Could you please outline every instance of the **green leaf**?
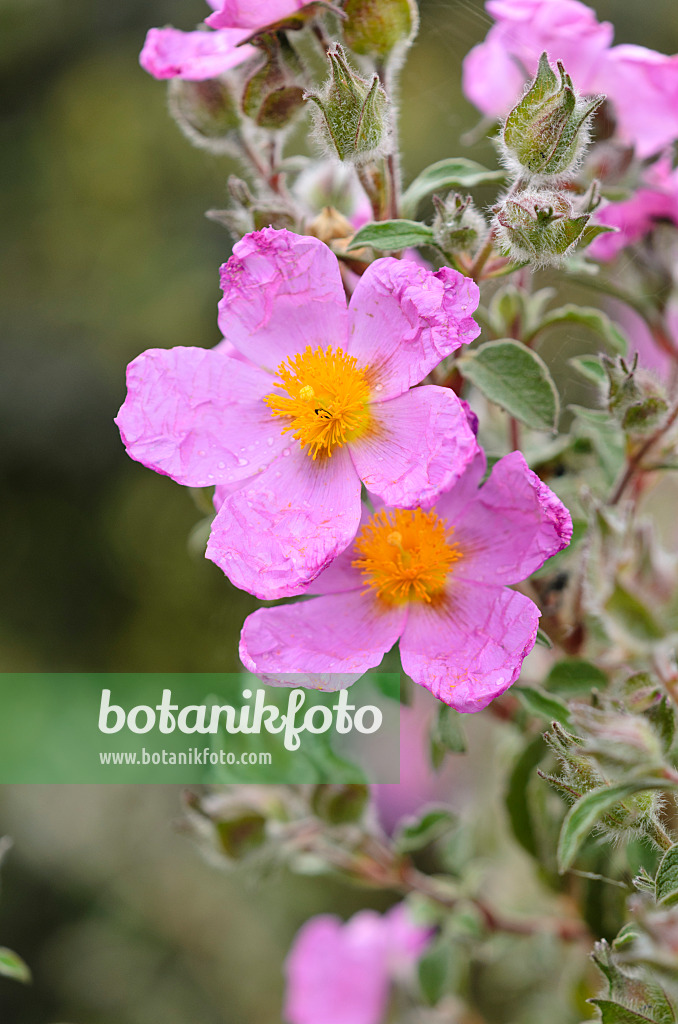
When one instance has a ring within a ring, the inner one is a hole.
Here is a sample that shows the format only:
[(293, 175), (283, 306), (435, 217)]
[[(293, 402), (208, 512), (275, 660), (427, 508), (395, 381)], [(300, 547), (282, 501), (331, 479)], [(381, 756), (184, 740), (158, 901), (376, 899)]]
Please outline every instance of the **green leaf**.
[(420, 989), (425, 1002), (432, 1006), (437, 1004), (449, 988), (449, 984), (452, 974), (452, 952), (449, 942), (444, 938), (440, 936), (429, 948), (420, 960), (418, 970)]
[(471, 160), (463, 158), (451, 158), (442, 160), (429, 166), (410, 184), (401, 199), (401, 210), (405, 216), (415, 216), (420, 201), (428, 195), (438, 190), (456, 188), (469, 189), (479, 185), (494, 184), (504, 184), (507, 175), (501, 170), (492, 171)]
[(516, 838), (526, 851), (536, 858), (539, 854), (538, 846), (527, 793), (527, 788), (537, 766), (546, 754), (547, 749), (541, 734), (532, 740), (517, 760), (510, 775), (505, 802), (512, 830)]
[(458, 361), (460, 371), (488, 398), (524, 424), (538, 430), (555, 430), (559, 414), (559, 396), (547, 366), (541, 358), (523, 345), (511, 339), (506, 339), (487, 343), (461, 357)]
[(655, 620), (650, 610), (634, 595), (617, 583), (611, 595), (605, 603), (605, 610), (630, 636), (645, 642), (661, 639), (664, 635), (662, 628)]
[(626, 354), (628, 347), (627, 340), (619, 328), (605, 313), (594, 307), (583, 307), (572, 304), (568, 304), (548, 312), (525, 340), (532, 340), (537, 334), (550, 327), (562, 324), (577, 324), (587, 328), (601, 337), (609, 349), (616, 353)]
[(31, 981), (31, 971), (24, 961), (14, 952), (4, 947), (0, 947), (0, 975), (28, 985)]
[(590, 382), (596, 385), (606, 386), (608, 381), (606, 372), (599, 359), (593, 356), (572, 357), (567, 362), (584, 377)]
[(660, 863), (655, 880), (655, 898), (657, 902), (671, 907), (678, 902), (678, 844), (675, 844), (666, 851)]
[(380, 251), (396, 251), (406, 248), (431, 244), (433, 237), (433, 232), (432, 228), (422, 223), (409, 220), (390, 220), (368, 223), (357, 232), (348, 247), (348, 251), (367, 246)]
[(394, 844), (399, 853), (408, 853), (420, 849), (438, 839), (453, 827), (457, 821), (455, 817), (448, 809), (437, 808), (427, 810), (421, 818), (408, 819), (403, 823), (394, 839)]
[(563, 822), (558, 843), (558, 861), (559, 873), (562, 874), (571, 867), (584, 841), (598, 823), (600, 819), (617, 805), (637, 793), (652, 790), (675, 790), (677, 786), (667, 780), (649, 777), (594, 789), (587, 793), (570, 808)]
[(552, 649), (553, 645), (548, 635), (544, 631), (544, 630), (538, 627), (536, 638), (536, 643), (538, 646), (542, 646), (548, 649)]
[(579, 248), (584, 249), (590, 245), (597, 237), (605, 233), (615, 233), (618, 229), (611, 226), (596, 224), (588, 224), (580, 237)]
[(511, 692), (517, 694), (524, 706), (530, 714), (544, 719), (550, 722), (556, 721), (568, 728), (571, 728), (571, 717), (567, 707), (563, 701), (542, 691), (535, 687), (518, 687), (514, 686)]
[(655, 1017), (651, 1017), (631, 1010), (617, 1003), (604, 999), (592, 999), (588, 1001), (599, 1008), (601, 1015), (601, 1024), (657, 1024)]
[(433, 767), (437, 770), (442, 763), (447, 752), (456, 753), (465, 753), (466, 745), (462, 724), (462, 717), (460, 713), (451, 708), (441, 704), (431, 727), (430, 738), (430, 751)]
[(554, 693), (569, 695), (589, 694), (594, 688), (603, 689), (607, 687), (607, 676), (598, 667), (583, 659), (571, 658), (556, 663), (549, 672), (544, 684), (547, 689)]

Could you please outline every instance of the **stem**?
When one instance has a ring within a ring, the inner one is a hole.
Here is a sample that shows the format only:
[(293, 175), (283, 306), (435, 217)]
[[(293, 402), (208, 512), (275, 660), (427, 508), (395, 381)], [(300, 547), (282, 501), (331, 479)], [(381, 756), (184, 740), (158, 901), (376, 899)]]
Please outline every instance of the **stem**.
[(614, 506), (620, 500), (629, 484), (633, 479), (637, 472), (641, 470), (641, 463), (645, 456), (672, 426), (678, 417), (678, 402), (664, 423), (646, 440), (629, 460), (626, 469), (607, 502), (608, 506)]
[(477, 283), (481, 273), (485, 265), (492, 254), (494, 247), (494, 243), (496, 236), (496, 230), (492, 228), (483, 246), (468, 271), (468, 275)]
[(514, 417), (510, 417), (509, 422), (509, 442), (511, 451), (515, 451), (520, 449), (520, 429), (518, 421)]

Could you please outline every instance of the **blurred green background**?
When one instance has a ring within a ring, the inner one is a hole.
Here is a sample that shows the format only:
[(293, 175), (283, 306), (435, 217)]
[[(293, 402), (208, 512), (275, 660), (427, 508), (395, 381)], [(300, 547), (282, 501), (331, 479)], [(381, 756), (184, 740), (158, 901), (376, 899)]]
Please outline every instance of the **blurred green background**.
[[(234, 590), (215, 566), (188, 551), (187, 538), (199, 515), (187, 492), (126, 458), (112, 420), (124, 396), (124, 365), (147, 346), (211, 345), (217, 341), (218, 266), (230, 255), (230, 236), (202, 214), (225, 203), (225, 180), (237, 167), (189, 147), (165, 113), (165, 88), (141, 71), (136, 61), (147, 27), (168, 23), (190, 29), (207, 11), (199, 0), (0, 0), (0, 225), (2, 336), (0, 411), (3, 556), (0, 560), (0, 671), (236, 671), (239, 626), (257, 602)], [(346, 914), (362, 900), (327, 882), (280, 879), (249, 889), (209, 869), (171, 824), (179, 809), (178, 793), (170, 788), (5, 788), (0, 794), (0, 834), (11, 833), (17, 844), (5, 867), (0, 905), (0, 945), (15, 946), (37, 972), (31, 990), (0, 979), (1, 1024), (180, 1024), (279, 1020), (280, 962), (295, 930), (310, 913), (340, 907)], [(422, 31), (402, 76), (401, 99), (404, 166), (408, 178), (432, 161), (456, 152), (490, 163), (494, 157), (487, 141), (462, 149), (458, 137), (477, 123), (477, 114), (460, 96), (460, 60), (490, 26), (481, 4), (467, 0), (431, 0), (422, 4)], [(673, 0), (640, 4), (610, 0), (591, 5), (616, 24), (617, 42), (636, 42), (668, 52), (678, 50), (678, 9)], [(475, 747), (482, 749), (483, 726), (474, 725)]]

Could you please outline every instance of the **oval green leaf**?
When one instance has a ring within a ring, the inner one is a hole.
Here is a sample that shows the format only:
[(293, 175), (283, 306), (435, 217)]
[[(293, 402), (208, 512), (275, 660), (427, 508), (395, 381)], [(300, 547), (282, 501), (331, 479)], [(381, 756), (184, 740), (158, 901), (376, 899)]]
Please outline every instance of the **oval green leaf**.
[(437, 190), (456, 188), (468, 189), (479, 185), (496, 184), (503, 184), (506, 180), (505, 172), (498, 170), (492, 171), (474, 161), (460, 157), (441, 160), (431, 165), (419, 174), (408, 187), (401, 199), (401, 210), (404, 216), (414, 216), (420, 201)]
[(539, 430), (555, 430), (559, 415), (560, 405), (558, 393), (548, 368), (540, 356), (516, 341), (509, 339), (489, 342), (466, 354), (458, 362), (460, 371), (489, 399), (527, 426)]
[(396, 251), (407, 248), (431, 244), (433, 237), (432, 228), (422, 223), (408, 220), (389, 220), (391, 221), (372, 222), (364, 226), (356, 233), (348, 247), (348, 251), (367, 246), (380, 251)]

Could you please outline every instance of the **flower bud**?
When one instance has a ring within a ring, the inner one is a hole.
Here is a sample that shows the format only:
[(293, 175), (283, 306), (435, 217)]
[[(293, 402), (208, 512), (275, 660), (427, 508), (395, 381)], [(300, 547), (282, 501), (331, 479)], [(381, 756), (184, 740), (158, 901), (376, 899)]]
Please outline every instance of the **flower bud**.
[(224, 152), (230, 148), (232, 134), (240, 127), (240, 116), (225, 78), (192, 81), (175, 78), (169, 82), (169, 108), (172, 116), (185, 136), (197, 146), (216, 152)]
[(371, 82), (359, 76), (347, 61), (343, 48), (337, 43), (335, 50), (328, 53), (332, 73), (321, 95), (307, 94), (307, 98), (316, 104), (315, 120), (317, 135), (330, 151), (336, 154), (340, 159), (360, 163), (365, 162), (387, 151), (390, 139), (390, 104), (384, 91), (380, 86), (378, 76), (374, 75)]
[(311, 798), (311, 807), (315, 815), (331, 825), (340, 825), (356, 823), (360, 821), (369, 802), (369, 788), (363, 784), (345, 784), (341, 785), (319, 784), (314, 787)]
[(412, 42), (418, 29), (418, 10), (414, 0), (346, 0), (344, 7), (345, 19), (343, 23), (344, 38), (348, 46), (357, 54), (370, 56), (381, 62), (385, 61), (394, 50), (402, 50)]
[(443, 200), (433, 195), (433, 201), (436, 212), (433, 222), (434, 241), (446, 254), (471, 253), (475, 251), (487, 233), (487, 225), (483, 216), (474, 206), (470, 196), (463, 197), (455, 193), (451, 193)]
[(495, 207), (498, 237), (503, 254), (518, 262), (532, 262), (538, 266), (557, 265), (580, 243), (588, 244), (597, 231), (597, 226), (586, 229), (592, 216), (589, 196), (570, 198), (569, 193), (543, 188), (528, 188), (508, 196), (499, 206)]
[(609, 384), (608, 397), (608, 409), (615, 417), (629, 436), (640, 438), (656, 429), (668, 410), (668, 403), (661, 384), (650, 374), (638, 369), (638, 354), (630, 366), (620, 356), (616, 361), (606, 357), (603, 361), (608, 377)]
[(285, 127), (304, 106), (304, 89), (301, 83), (302, 70), (295, 52), (283, 36), (267, 36), (266, 41), (267, 55), (264, 64), (255, 71), (249, 79), (244, 90), (242, 102), (243, 111), (261, 127), (274, 130)]
[(551, 68), (546, 52), (541, 55), (536, 76), (519, 102), (507, 116), (502, 133), (502, 149), (505, 163), (518, 174), (546, 178), (560, 177), (573, 173), (582, 157), (589, 139), (590, 130), (588, 119), (606, 99), (601, 94), (588, 99), (578, 97), (562, 64), (558, 62), (559, 79)]

